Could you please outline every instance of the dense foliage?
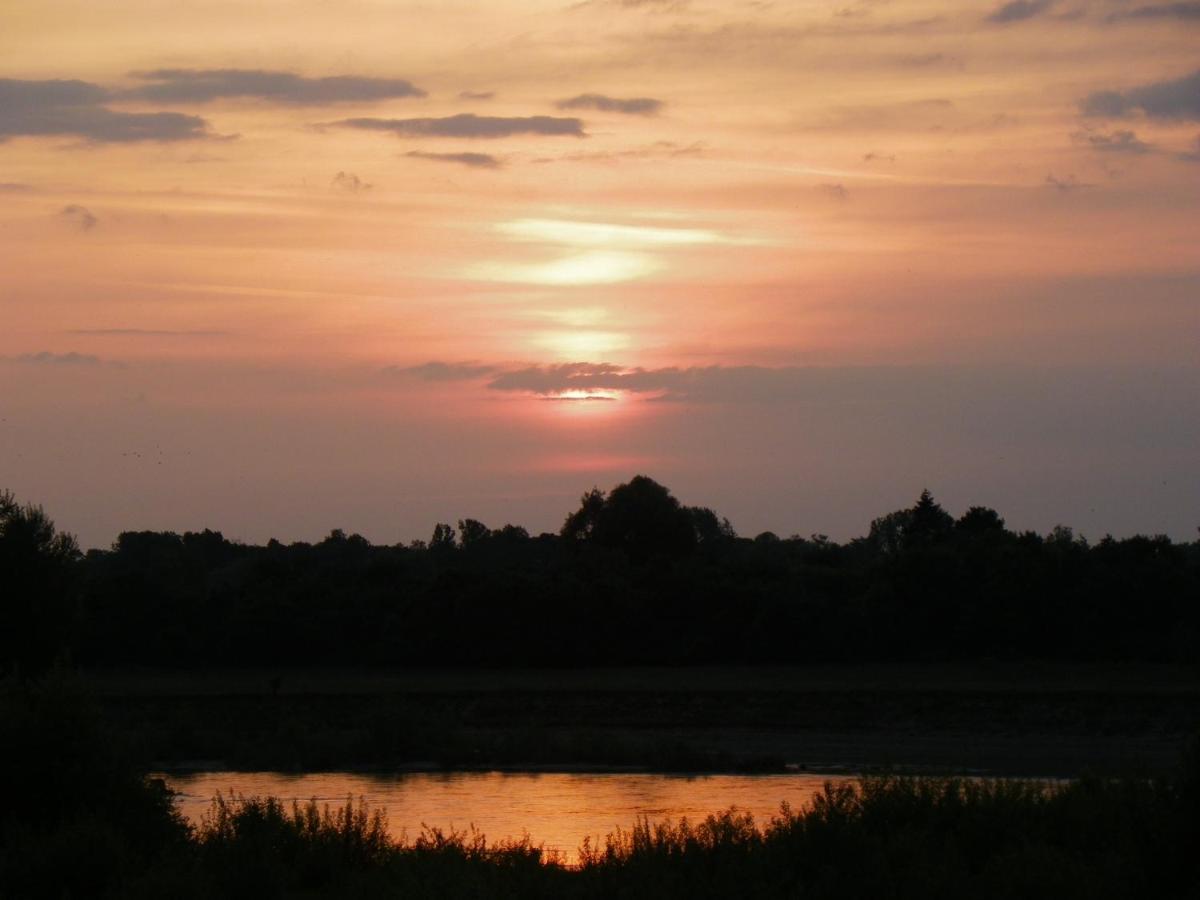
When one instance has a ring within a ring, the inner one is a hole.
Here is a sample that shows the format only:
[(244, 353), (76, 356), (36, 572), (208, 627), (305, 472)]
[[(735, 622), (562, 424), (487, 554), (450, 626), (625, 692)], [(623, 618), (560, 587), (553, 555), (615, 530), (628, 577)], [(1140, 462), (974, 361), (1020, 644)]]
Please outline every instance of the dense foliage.
[(1200, 660), (1200, 543), (1182, 544), (1161, 536), (1087, 542), (1062, 526), (1047, 536), (1009, 531), (996, 511), (975, 506), (955, 520), (925, 492), (914, 506), (877, 518), (866, 536), (840, 545), (822, 536), (741, 538), (711, 510), (683, 506), (656, 482), (640, 476), (608, 492), (590, 491), (557, 534), (531, 535), (515, 525), (493, 530), (474, 520), (436, 526), (431, 542), (382, 547), (336, 529), (318, 544), (250, 546), (228, 541), (219, 533), (124, 532), (111, 549), (78, 556), (73, 542), (46, 530), (45, 514), (4, 497), (0, 543), (7, 589), (0, 603), (12, 640), (3, 646), (8, 665), (69, 647), (75, 661), (90, 665), (431, 665), (594, 665), (1010, 658), (1189, 661)]

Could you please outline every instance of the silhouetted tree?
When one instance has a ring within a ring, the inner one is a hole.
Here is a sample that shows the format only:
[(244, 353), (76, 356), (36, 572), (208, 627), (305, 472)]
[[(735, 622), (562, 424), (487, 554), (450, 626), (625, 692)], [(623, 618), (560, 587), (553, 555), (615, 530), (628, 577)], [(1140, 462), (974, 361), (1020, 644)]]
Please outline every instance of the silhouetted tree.
[(605, 506), (605, 495), (598, 488), (595, 487), (582, 496), (579, 509), (568, 515), (560, 531), (560, 536), (570, 540), (585, 540), (592, 537), (597, 522)]
[(472, 519), (466, 519), (458, 521), (458, 528), (461, 546), (466, 547), (476, 544), (488, 538), (491, 534), (490, 529), (480, 521)]
[[(623, 550), (634, 560), (644, 561), (655, 555), (676, 556), (683, 555), (695, 548), (698, 539), (695, 519), (691, 511), (681, 506), (665, 487), (646, 476), (637, 475), (627, 483), (616, 486), (605, 496), (594, 490), (582, 498), (580, 509), (568, 518), (563, 530), (564, 536), (585, 539), (600, 546)], [(719, 532), (720, 526), (717, 522), (713, 527)]]
[(972, 506), (959, 518), (955, 524), (956, 531), (973, 536), (1000, 533), (1005, 531), (1005, 520), (993, 509), (980, 506)]
[(881, 554), (893, 555), (903, 550), (934, 543), (947, 536), (953, 528), (954, 520), (933, 498), (927, 489), (922, 492), (915, 506), (885, 515), (872, 521), (868, 538), (869, 543)]
[(437, 523), (435, 527), (429, 543), (429, 549), (434, 550), (442, 550), (453, 549), (456, 545), (456, 537), (454, 528), (448, 524), (442, 523)]
[(941, 539), (950, 533), (954, 524), (953, 517), (942, 508), (934, 499), (931, 493), (926, 489), (922, 493), (911, 511), (911, 516), (904, 531), (904, 545), (913, 546), (919, 543), (930, 543)]
[(33, 675), (46, 668), (68, 644), (72, 612), (69, 595), (73, 564), (81, 555), (73, 535), (58, 531), (40, 506), (20, 505), (10, 491), (0, 491), (0, 669)]
[(867, 541), (878, 552), (885, 555), (892, 555), (900, 552), (903, 546), (903, 537), (911, 521), (912, 515), (911, 509), (894, 511), (871, 521)]
[(511, 524), (506, 524), (503, 528), (493, 532), (492, 535), (504, 542), (511, 542), (528, 541), (530, 538), (529, 532), (524, 527)]
[(735, 530), (727, 518), (719, 517), (712, 509), (705, 507), (685, 507), (686, 512), (691, 517), (696, 539), (701, 545), (710, 545), (714, 543), (733, 539), (737, 537)]

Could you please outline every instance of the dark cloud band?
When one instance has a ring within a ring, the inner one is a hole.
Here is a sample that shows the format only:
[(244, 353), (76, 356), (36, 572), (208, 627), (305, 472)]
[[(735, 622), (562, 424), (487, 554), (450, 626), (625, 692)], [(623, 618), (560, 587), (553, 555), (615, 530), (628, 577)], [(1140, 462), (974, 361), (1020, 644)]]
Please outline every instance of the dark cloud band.
[(113, 110), (103, 105), (112, 95), (99, 86), (76, 80), (32, 80), (0, 79), (0, 140), (18, 136), (73, 136), (99, 143), (122, 143), (142, 141), (173, 141), (211, 137), (206, 121), (200, 117), (172, 112), (125, 112)]
[(998, 24), (1004, 24), (1033, 18), (1047, 11), (1051, 6), (1054, 0), (1011, 0), (996, 9), (986, 17), (986, 21)]
[(518, 117), (496, 117), (461, 114), (442, 118), (385, 119), (381, 118), (350, 118), (331, 123), (338, 126), (371, 131), (389, 132), (397, 135), (411, 137), (499, 138), (529, 134), (560, 136), (585, 136), (582, 120), (575, 118), (540, 116)]
[(1124, 92), (1112, 91), (1101, 91), (1090, 94), (1082, 101), (1081, 110), (1085, 115), (1101, 117), (1122, 117), (1139, 111), (1152, 118), (1171, 119), (1200, 120), (1200, 69), (1191, 74), (1177, 79), (1154, 82)]
[(405, 154), (405, 156), (432, 161), (452, 163), (474, 168), (494, 169), (502, 167), (498, 158), (490, 154), (475, 152), (447, 152), (441, 153), (435, 152), (411, 151)]
[(127, 96), (164, 102), (202, 103), (221, 98), (252, 98), (297, 105), (315, 105), (425, 96), (425, 92), (404, 79), (343, 76), (308, 78), (284, 71), (236, 69), (161, 69), (131, 73), (133, 77), (150, 83), (127, 92)]
[(663, 104), (660, 100), (646, 97), (634, 98), (616, 98), (598, 94), (587, 93), (559, 101), (557, 107), (564, 110), (593, 109), (605, 112), (617, 112), (625, 114), (650, 116), (655, 115), (661, 110)]

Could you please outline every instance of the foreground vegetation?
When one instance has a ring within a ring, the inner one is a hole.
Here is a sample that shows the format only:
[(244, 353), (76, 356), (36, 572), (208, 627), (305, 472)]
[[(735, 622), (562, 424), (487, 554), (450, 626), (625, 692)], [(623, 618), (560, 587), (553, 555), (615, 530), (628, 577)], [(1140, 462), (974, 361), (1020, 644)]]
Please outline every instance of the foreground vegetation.
[(494, 529), (472, 519), (437, 525), (429, 542), (382, 547), (336, 529), (321, 543), (242, 545), (213, 532), (123, 532), (110, 550), (80, 551), (41, 511), (0, 491), (0, 568), (4, 573), (0, 667), (31, 672), (66, 654), (85, 666), (251, 667), (344, 666), (516, 666), (806, 664), (814, 662), (1020, 660), (1200, 662), (1200, 543), (1177, 543), (1164, 536), (1088, 541), (1061, 526), (1048, 535), (1010, 531), (996, 511), (974, 506), (955, 519), (926, 492), (913, 506), (878, 517), (864, 537), (840, 544), (821, 535), (740, 537), (711, 510), (681, 505), (663, 486), (640, 476), (607, 492), (588, 492), (557, 534), (530, 535), (517, 525)]
[(409, 842), (391, 840), (382, 814), (351, 803), (334, 811), (307, 804), (289, 808), (270, 798), (218, 798), (207, 822), (192, 830), (179, 818), (162, 783), (149, 782), (77, 694), (59, 684), (8, 686), (0, 719), (0, 742), (10, 757), (0, 774), (0, 896), (28, 898), (132, 898), (603, 897), (1036, 898), (1195, 897), (1200, 885), (1200, 753), (1193, 752), (1174, 777), (1155, 780), (1082, 780), (1055, 787), (1034, 782), (880, 777), (828, 789), (802, 810), (786, 810), (763, 826), (732, 810), (696, 823), (654, 824), (646, 821), (581, 850), (581, 865), (570, 869), (528, 839), (488, 843), (481, 834), (426, 831)]

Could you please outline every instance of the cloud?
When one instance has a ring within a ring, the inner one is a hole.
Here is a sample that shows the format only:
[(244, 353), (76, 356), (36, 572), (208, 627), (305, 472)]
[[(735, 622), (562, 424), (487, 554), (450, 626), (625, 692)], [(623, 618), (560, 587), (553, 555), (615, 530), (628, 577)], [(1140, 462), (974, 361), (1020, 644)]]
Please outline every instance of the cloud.
[(0, 79), (0, 143), (9, 137), (71, 135), (99, 143), (118, 143), (142, 141), (172, 141), (213, 137), (205, 120), (199, 117), (172, 112), (131, 113), (112, 110), (102, 104), (112, 97), (100, 86), (77, 80), (46, 80), (40, 81)]
[(503, 372), (490, 380), (487, 386), (491, 390), (526, 393), (546, 397), (572, 392), (578, 397), (593, 395), (598, 391), (623, 392), (655, 396), (659, 399), (728, 400), (737, 399), (779, 399), (805, 397), (815, 389), (806, 382), (805, 374), (814, 371), (792, 367), (773, 368), (754, 366), (667, 367), (654, 369), (626, 368), (606, 363), (570, 363), (561, 365), (533, 366)]
[(25, 193), (34, 191), (32, 186), (22, 183), (4, 182), (0, 182), (0, 193)]
[(70, 204), (60, 210), (59, 215), (75, 223), (83, 231), (91, 231), (98, 223), (98, 218), (85, 207), (77, 204)]
[(985, 17), (986, 21), (999, 24), (1004, 24), (1033, 18), (1047, 11), (1052, 5), (1055, 0), (1012, 0), (996, 9)]
[(493, 374), (498, 370), (495, 366), (468, 362), (456, 363), (449, 363), (438, 361), (432, 361), (422, 364), (408, 367), (390, 366), (384, 369), (385, 373), (395, 375), (410, 377), (429, 382), (448, 382), (479, 379)]
[(617, 151), (604, 151), (562, 154), (555, 157), (541, 157), (530, 160), (534, 163), (541, 164), (557, 162), (616, 162), (622, 159), (649, 159), (674, 158), (704, 155), (708, 150), (707, 146), (701, 142), (695, 142), (689, 145), (682, 145), (669, 141), (658, 141), (653, 144), (639, 148)]
[(232, 332), (221, 330), (174, 330), (131, 328), (96, 328), (94, 329), (72, 329), (65, 332), (69, 334), (87, 336), (101, 336), (166, 337), (202, 337), (227, 336)]
[(1069, 175), (1065, 178), (1060, 178), (1051, 173), (1044, 178), (1045, 184), (1054, 188), (1058, 191), (1065, 193), (1072, 192), (1079, 189), (1093, 187), (1094, 185), (1087, 183), (1077, 181), (1074, 175)]
[(826, 196), (834, 200), (843, 201), (848, 198), (848, 191), (844, 185), (840, 183), (827, 183), (818, 185), (818, 189), (822, 191)]
[(1087, 116), (1122, 117), (1139, 110), (1150, 118), (1200, 120), (1200, 69), (1188, 75), (1177, 79), (1154, 82), (1124, 92), (1112, 91), (1098, 91), (1088, 95), (1081, 103), (1081, 111)]
[(945, 64), (950, 65), (961, 66), (963, 61), (958, 57), (938, 52), (923, 54), (905, 54), (895, 57), (894, 61), (901, 66), (917, 68)]
[(495, 93), (490, 91), (485, 92), (465, 91), (461, 91), (458, 95), (459, 100), (480, 101), (485, 101), (495, 99)]
[(894, 163), (896, 159), (895, 155), (886, 155), (875, 152), (867, 152), (862, 158), (864, 162), (882, 161), (883, 162)]
[(1078, 142), (1086, 144), (1095, 150), (1104, 152), (1140, 155), (1148, 152), (1153, 149), (1151, 145), (1140, 140), (1132, 130), (1117, 130), (1107, 134), (1101, 132), (1083, 131), (1077, 132), (1071, 136)]
[(356, 174), (343, 171), (339, 171), (331, 180), (331, 188), (351, 193), (356, 193), (368, 191), (372, 188), (372, 184), (368, 183), (360, 179)]
[(660, 100), (646, 97), (634, 98), (615, 98), (599, 94), (585, 93), (558, 102), (557, 107), (564, 110), (593, 109), (606, 112), (617, 112), (626, 114), (650, 116), (656, 115), (664, 105)]
[(684, 10), (689, 6), (690, 0), (584, 0), (573, 5), (570, 9), (581, 9), (591, 7), (604, 7), (626, 9), (643, 9), (655, 11), (675, 12)]
[(251, 98), (295, 105), (315, 105), (426, 96), (425, 92), (404, 79), (343, 76), (309, 78), (285, 71), (249, 69), (159, 69), (131, 73), (132, 77), (144, 81), (153, 82), (126, 92), (126, 96), (165, 102), (201, 103), (221, 98)]
[(490, 139), (525, 134), (585, 136), (581, 119), (546, 116), (510, 117), (477, 116), (471, 113), (439, 118), (384, 119), (380, 118), (353, 118), (336, 121), (333, 125), (364, 130), (390, 132), (400, 136), (417, 137), (427, 136)]
[(434, 161), (449, 162), (476, 168), (496, 169), (501, 167), (501, 161), (493, 155), (476, 152), (448, 152), (444, 153), (415, 151), (410, 151), (404, 155), (410, 157)]
[(1182, 161), (1189, 162), (1200, 162), (1200, 135), (1197, 135), (1192, 144), (1193, 149), (1176, 154), (1176, 158)]
[(102, 364), (102, 360), (94, 355), (77, 353), (78, 352), (56, 353), (45, 351), (25, 354), (14, 357), (5, 357), (10, 360), (21, 363), (39, 365), (93, 366)]
[(741, 244), (754, 242), (728, 236), (709, 229), (630, 225), (601, 222), (526, 217), (498, 223), (494, 229), (510, 238), (562, 244), (573, 247), (588, 246), (628, 247), (635, 248), (651, 246), (680, 246), (714, 244)]
[[(621, 393), (637, 394), (653, 400), (707, 402), (738, 401), (823, 401), (835, 393), (843, 398), (852, 397), (870, 398), (878, 392), (882, 370), (865, 367), (860, 369), (846, 368), (735, 366), (718, 365), (699, 367), (627, 368), (607, 363), (577, 362), (557, 365), (521, 367), (502, 371), (488, 381), (488, 390), (527, 394), (542, 398), (586, 399), (597, 396), (612, 400)], [(909, 371), (910, 378), (922, 378), (922, 372)], [(894, 383), (900, 374), (898, 370), (887, 378)]]
[(1113, 12), (1107, 16), (1106, 21), (1113, 22), (1132, 20), (1155, 20), (1168, 19), (1188, 21), (1200, 21), (1200, 2), (1172, 2), (1152, 4), (1136, 7), (1130, 10)]

